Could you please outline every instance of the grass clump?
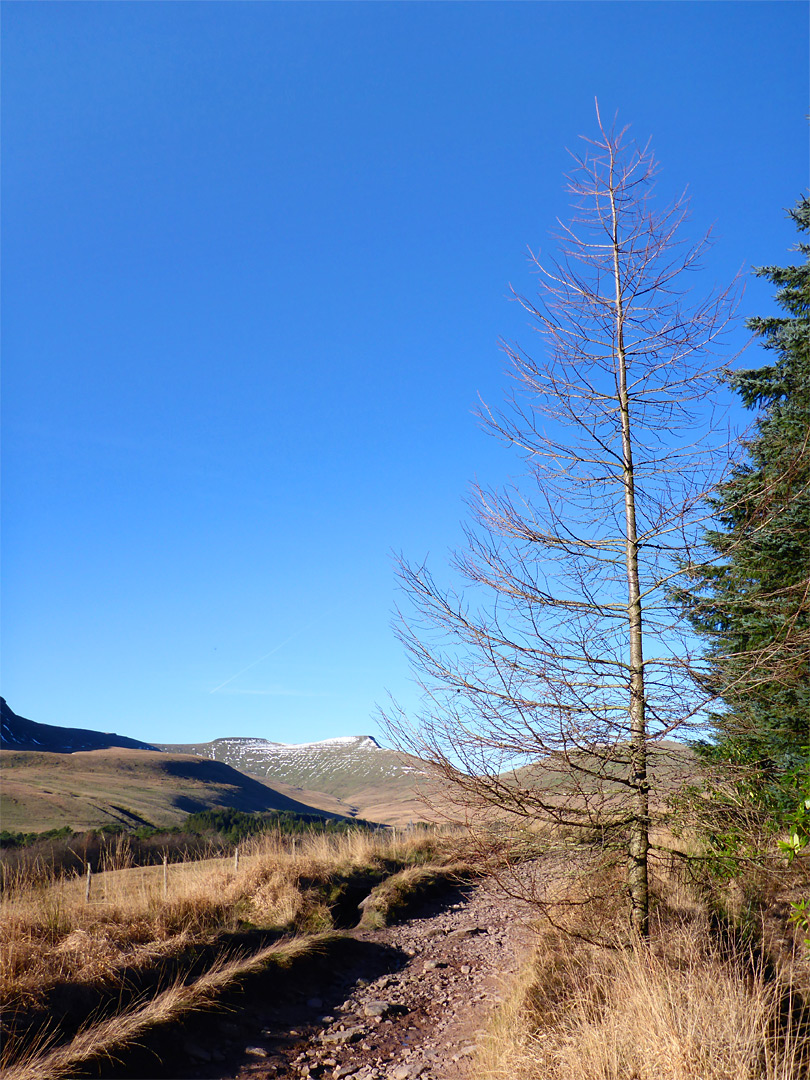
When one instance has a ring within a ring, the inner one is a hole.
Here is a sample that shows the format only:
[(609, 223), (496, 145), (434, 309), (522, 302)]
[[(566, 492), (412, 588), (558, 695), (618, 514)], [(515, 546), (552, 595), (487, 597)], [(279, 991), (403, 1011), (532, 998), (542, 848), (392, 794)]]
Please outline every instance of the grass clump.
[(64, 827), (39, 833), (0, 831), (0, 891), (9, 891), (85, 872), (88, 865), (96, 872), (159, 864), (165, 860), (174, 863), (233, 854), (235, 846), (265, 834), (301, 838), (324, 835), (345, 836), (362, 832), (386, 831), (380, 826), (358, 819), (350, 821), (287, 811), (243, 812), (230, 807), (189, 813), (182, 826), (158, 827), (145, 823), (137, 827), (112, 824), (89, 830), (77, 831)]
[(140, 1024), (155, 1024), (164, 1013), (154, 1004), (169, 984), (184, 988), (177, 1001), (195, 1002), (185, 989), (193, 983), (203, 990), (202, 977), (238, 950), (249, 958), (281, 939), (306, 942), (336, 927), (357, 925), (360, 915), (358, 905), (376, 884), (412, 863), (449, 859), (439, 838), (359, 829), (349, 833), (310, 834), (292, 837), (279, 833), (258, 835), (241, 846), (238, 863), (232, 856), (159, 866), (136, 867), (91, 875), (89, 901), (86, 877), (43, 879), (5, 891), (0, 906), (0, 1000), (6, 1034), (2, 1065), (11, 1069), (48, 1027), (50, 1044), (69, 1048), (81, 1034), (84, 1018), (94, 1010), (100, 1025), (127, 1017), (137, 1005)]
[(329, 941), (328, 935), (313, 936), (270, 945), (252, 956), (233, 959), (220, 958), (198, 978), (188, 983), (179, 980), (144, 1004), (136, 1004), (114, 1016), (83, 1027), (68, 1044), (48, 1048), (47, 1042), (31, 1052), (22, 1054), (16, 1062), (3, 1070), (4, 1080), (59, 1080), (72, 1074), (76, 1069), (89, 1062), (118, 1055), (146, 1032), (158, 1025), (175, 1022), (191, 1011), (211, 1007), (220, 993), (253, 972), (269, 966), (287, 967), (297, 959), (323, 948)]
[(387, 878), (373, 889), (362, 905), (363, 913), (360, 925), (366, 928), (381, 928), (404, 918), (418, 902), (442, 891), (449, 886), (469, 882), (476, 872), (469, 863), (452, 863), (446, 866), (427, 865), (407, 867)]
[(480, 1048), (477, 1075), (482, 1080), (748, 1080), (800, 1080), (810, 1072), (810, 991), (807, 958), (794, 948), (774, 952), (766, 947), (766, 933), (754, 935), (719, 919), (704, 898), (676, 878), (656, 880), (657, 898), (650, 941), (629, 940), (626, 928), (614, 909), (571, 908), (560, 915), (557, 927), (542, 928), (533, 957), (496, 1016)]

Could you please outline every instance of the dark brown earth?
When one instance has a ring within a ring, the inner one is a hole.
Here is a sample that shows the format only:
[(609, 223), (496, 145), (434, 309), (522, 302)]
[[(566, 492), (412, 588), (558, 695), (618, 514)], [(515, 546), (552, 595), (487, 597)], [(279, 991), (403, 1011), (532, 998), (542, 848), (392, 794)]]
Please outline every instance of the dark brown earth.
[(477, 1041), (531, 943), (530, 912), (502, 895), (492, 881), (484, 880), (424, 905), (407, 922), (381, 930), (348, 930), (336, 949), (271, 986), (249, 985), (241, 999), (232, 1000), (228, 1014), (210, 1015), (190, 1021), (182, 1031), (174, 1029), (162, 1046), (154, 1046), (141, 1063), (142, 1072), (125, 1071), (129, 1077), (175, 1077), (185, 1080), (275, 1080), (306, 1077), (369, 1080), (471, 1080), (470, 1065)]

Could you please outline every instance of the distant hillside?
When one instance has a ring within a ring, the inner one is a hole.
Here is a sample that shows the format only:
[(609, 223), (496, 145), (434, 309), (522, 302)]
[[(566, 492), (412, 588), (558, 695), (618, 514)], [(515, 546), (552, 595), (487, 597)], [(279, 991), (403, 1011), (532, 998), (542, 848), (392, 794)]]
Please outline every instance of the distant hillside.
[[(696, 773), (696, 754), (689, 746), (671, 739), (648, 743), (647, 764), (653, 797), (660, 796), (665, 797), (673, 791), (694, 780)], [(570, 770), (561, 760), (559, 764), (551, 763), (550, 759), (539, 759), (536, 763), (502, 774), (503, 781), (529, 787), (535, 786), (550, 791), (558, 790), (561, 794), (572, 789), (572, 775), (574, 788), (578, 790), (589, 785), (587, 778)], [(628, 765), (579, 752), (572, 755), (572, 759), (601, 779), (603, 792), (614, 790), (618, 793), (625, 790), (623, 783), (617, 782), (626, 778)], [(629, 755), (629, 746), (625, 751), (625, 756)]]
[(4, 699), (0, 697), (0, 748), (24, 751), (37, 751), (60, 754), (107, 749), (112, 747), (157, 751), (157, 747), (113, 733), (104, 733), (87, 729), (68, 728), (35, 722), (15, 714)]
[(300, 744), (282, 744), (258, 738), (225, 738), (206, 743), (188, 744), (161, 744), (160, 749), (168, 752), (197, 754), (208, 759), (222, 761), (243, 772), (292, 789), (323, 793), (339, 801), (346, 811), (371, 820), (399, 823), (431, 816), (417, 793), (427, 774), (426, 765), (417, 758), (383, 748), (371, 736), (354, 736)]
[(189, 812), (230, 806), (243, 811), (290, 810), (304, 814), (332, 815), (281, 793), (257, 779), (245, 776), (222, 762), (139, 749), (111, 748), (70, 754), (7, 750), (0, 751), (0, 768), (3, 774), (0, 805), (3, 828), (9, 831), (43, 831), (68, 825), (77, 830), (115, 823), (167, 825), (180, 824)]
[[(403, 824), (433, 816), (417, 791), (427, 769), (419, 759), (380, 747), (371, 736), (355, 736), (291, 745), (254, 738), (224, 738), (205, 743), (152, 745), (114, 734), (38, 723), (16, 715), (3, 698), (0, 733), (4, 773), (3, 828), (20, 831), (41, 831), (66, 825), (81, 828), (117, 821), (135, 823), (142, 817), (157, 825), (181, 821), (184, 812), (229, 805), (239, 809), (281, 809), (359, 818), (392, 824)], [(187, 761), (180, 773), (170, 762)], [(141, 752), (131, 758), (117, 751)]]

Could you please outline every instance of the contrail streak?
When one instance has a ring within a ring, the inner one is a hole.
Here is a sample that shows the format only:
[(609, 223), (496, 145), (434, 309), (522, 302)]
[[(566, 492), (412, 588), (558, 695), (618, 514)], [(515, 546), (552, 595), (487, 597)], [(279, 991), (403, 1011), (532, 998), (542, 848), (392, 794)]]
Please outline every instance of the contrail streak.
[(325, 616), (321, 615), (291, 635), (257, 660), (252, 662), (234, 675), (230, 677), (208, 693), (212, 694), (217, 692), (252, 668), (256, 666), (284, 647), (291, 641), (309, 629)]

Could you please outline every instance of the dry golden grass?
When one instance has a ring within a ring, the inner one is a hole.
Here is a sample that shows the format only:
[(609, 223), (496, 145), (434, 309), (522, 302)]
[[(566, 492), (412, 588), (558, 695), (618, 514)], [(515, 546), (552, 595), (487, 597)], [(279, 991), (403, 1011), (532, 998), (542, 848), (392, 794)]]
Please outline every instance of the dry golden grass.
[[(476, 1080), (798, 1080), (809, 1075), (810, 961), (805, 953), (792, 952), (774, 914), (784, 902), (784, 877), (764, 868), (732, 883), (712, 903), (740, 927), (748, 920), (750, 936), (719, 931), (705, 898), (676, 871), (677, 861), (659, 866), (653, 934), (648, 948), (627, 941), (619, 870), (606, 865), (597, 871), (591, 858), (575, 859), (569, 854), (544, 861), (545, 897), (563, 928), (544, 927), (534, 958), (483, 1042), (475, 1070)], [(323, 940), (346, 882), (360, 883), (374, 898), (366, 906), (366, 919), (380, 924), (393, 917), (410, 896), (470, 867), (458, 862), (459, 842), (422, 834), (374, 835), (359, 831), (347, 836), (313, 836), (297, 841), (266, 835), (242, 847), (237, 873), (233, 858), (169, 865), (165, 896), (163, 867), (133, 868), (93, 876), (90, 903), (85, 902), (85, 880), (20, 884), (6, 893), (0, 907), (0, 998), (12, 1017), (27, 1008), (41, 1016), (55, 985), (72, 981), (104, 987), (121, 985), (124, 973), (172, 971), (147, 1000), (134, 1001), (57, 1044), (30, 1027), (8, 1042), (5, 1076), (12, 1080), (55, 1080), (100, 1054), (118, 1052), (149, 1029), (211, 1002), (223, 989), (253, 967), (302, 954)], [(191, 982), (182, 961), (192, 946), (226, 947), (228, 931), (251, 927), (289, 936), (249, 957), (224, 956)], [(563, 900), (577, 902), (585, 891), (599, 899), (589, 905), (564, 907)], [(751, 927), (754, 897), (760, 899), (760, 926)]]
[[(86, 899), (86, 879), (8, 882), (0, 907), (0, 1002), (9, 1025), (4, 1060), (12, 1065), (27, 1044), (31, 1061), (43, 1055), (31, 1055), (31, 1040), (38, 1040), (36, 1025), (48, 1009), (49, 997), (58, 987), (73, 983), (104, 989), (131, 983), (134, 976), (170, 972), (172, 978), (198, 955), (200, 946), (228, 948), (228, 932), (250, 929), (307, 940), (333, 927), (333, 910), (348, 880), (369, 887), (405, 866), (449, 858), (440, 839), (424, 834), (372, 834), (361, 830), (339, 836), (313, 835), (295, 840), (271, 834), (258, 837), (242, 846), (237, 870), (233, 857), (163, 866), (124, 869), (92, 875), (89, 903)], [(136, 1010), (138, 1030), (165, 1019), (165, 1010), (157, 998)], [(194, 1007), (197, 999), (181, 981), (165, 999), (176, 1009)], [(78, 1046), (102, 1046), (102, 1035), (80, 1035)], [(212, 973), (244, 970), (244, 959), (234, 968), (226, 957)], [(209, 984), (198, 979), (194, 985), (201, 991)], [(212, 985), (224, 985), (218, 974)]]
[(366, 872), (380, 876), (388, 863), (393, 870), (436, 854), (436, 842), (423, 836), (358, 833), (341, 836), (312, 835), (296, 842), (274, 835), (258, 837), (241, 849), (238, 873), (232, 857), (171, 865), (167, 868), (164, 895), (164, 867), (155, 866), (102, 873), (92, 876), (90, 902), (85, 902), (86, 880), (82, 878), (8, 889), (0, 904), (0, 1004), (6, 1007), (39, 999), (57, 980), (74, 979), (91, 982), (113, 978), (124, 967), (130, 970), (153, 964), (155, 960), (244, 924), (282, 932), (328, 929), (332, 924), (327, 904), (329, 883), (339, 878)]
[(123, 1050), (143, 1033), (158, 1024), (165, 1024), (181, 1018), (188, 1011), (210, 1005), (221, 991), (243, 976), (273, 963), (285, 965), (322, 947), (329, 935), (317, 935), (274, 944), (247, 958), (217, 961), (198, 979), (188, 985), (178, 981), (146, 1003), (84, 1028), (67, 1044), (50, 1049), (45, 1039), (3, 1071), (4, 1080), (54, 1080), (71, 1075), (79, 1066), (100, 1056), (111, 1057)]
[[(630, 942), (616, 909), (570, 910), (563, 920), (567, 929), (542, 929), (534, 956), (496, 1017), (481, 1047), (475, 1076), (486, 1080), (804, 1080), (810, 1067), (810, 989), (806, 959), (787, 950), (766, 958), (759, 945), (768, 935), (746, 936), (720, 930), (703, 904), (677, 875), (656, 882), (659, 900), (649, 945)], [(604, 938), (609, 944), (598, 947), (570, 934)], [(560, 887), (571, 889), (570, 879)]]
[(402, 917), (416, 897), (424, 897), (433, 894), (449, 884), (456, 884), (469, 880), (476, 870), (469, 861), (456, 861), (442, 866), (410, 866), (387, 878), (372, 890), (364, 907), (361, 925), (368, 928), (380, 928)]

